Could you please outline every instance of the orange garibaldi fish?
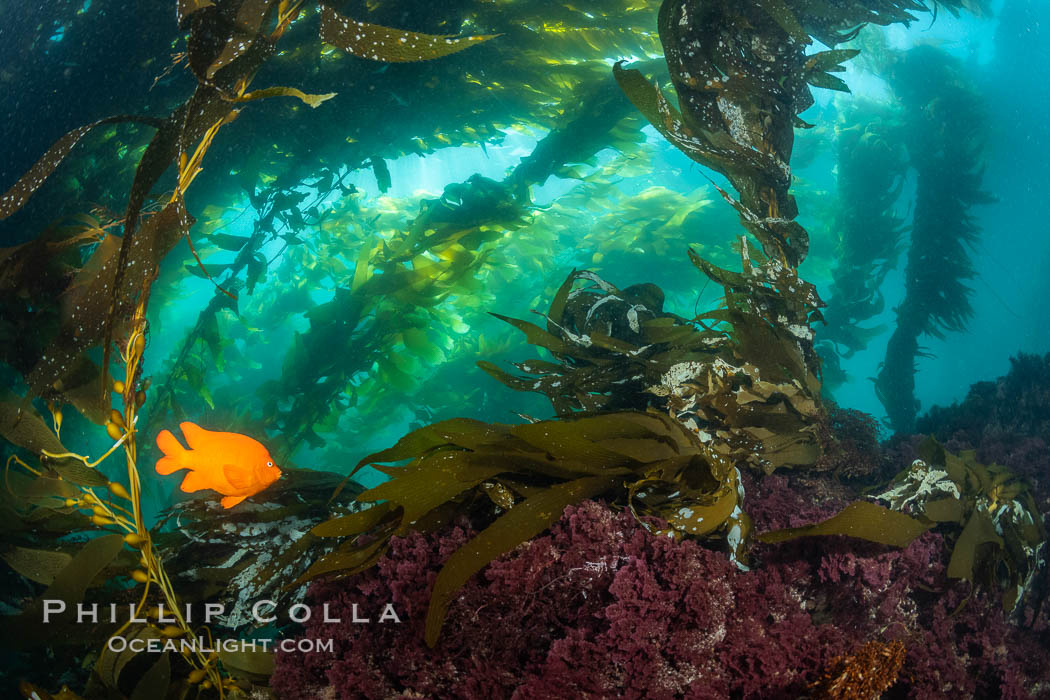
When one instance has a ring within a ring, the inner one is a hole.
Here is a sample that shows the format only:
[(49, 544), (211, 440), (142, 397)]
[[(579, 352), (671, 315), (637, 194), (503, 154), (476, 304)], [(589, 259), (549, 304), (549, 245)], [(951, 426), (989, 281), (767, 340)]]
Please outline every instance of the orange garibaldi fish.
[(227, 509), (260, 492), (280, 478), (282, 473), (265, 447), (255, 439), (241, 434), (206, 430), (191, 422), (182, 422), (180, 427), (190, 449), (186, 449), (170, 431), (162, 429), (155, 441), (165, 456), (156, 463), (156, 471), (162, 475), (168, 475), (182, 469), (189, 469), (181, 485), (181, 491), (188, 492), (210, 489), (224, 495), (220, 503)]

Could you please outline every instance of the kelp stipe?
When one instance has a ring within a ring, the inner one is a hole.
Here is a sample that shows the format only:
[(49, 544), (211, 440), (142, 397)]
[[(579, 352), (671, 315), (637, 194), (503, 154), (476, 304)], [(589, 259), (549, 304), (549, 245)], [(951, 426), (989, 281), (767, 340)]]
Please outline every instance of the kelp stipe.
[(970, 86), (964, 69), (948, 56), (930, 47), (918, 47), (899, 59), (891, 82), (904, 107), (902, 127), (911, 164), (917, 172), (917, 192), (905, 278), (906, 296), (896, 310), (896, 328), (887, 345), (885, 358), (876, 381), (876, 391), (887, 412), (892, 429), (903, 434), (913, 432), (919, 405), (914, 390), (917, 357), (925, 354), (918, 343), (923, 335), (942, 339), (945, 334), (964, 330), (973, 313), (967, 281), (976, 275), (968, 252), (981, 234), (970, 209), (995, 200), (982, 190), (984, 146), (989, 128), (983, 102)]
[[(182, 651), (187, 683), (218, 687), (221, 698), (224, 681), (217, 669), (216, 658), (200, 650), (210, 647), (210, 633), (206, 627), (190, 627), (143, 517), (136, 423), (150, 382), (140, 374), (146, 341), (145, 295), (131, 317), (129, 336), (119, 344), (125, 379), (114, 381), (110, 390), (119, 395), (124, 410), (112, 409), (105, 423), (105, 433), (115, 442), (106, 453), (94, 459), (67, 450), (59, 440), (62, 418), (60, 406), (51, 405), (53, 432), (31, 407), (19, 416), (13, 404), (6, 404), (1, 433), (11, 443), (38, 456), (38, 468), (14, 454), (8, 460), (5, 472), (8, 505), (23, 523), (22, 539), (33, 547), (18, 547), (17, 556), (6, 561), (22, 574), (49, 587), (12, 621), (21, 630), (15, 645), (27, 649), (48, 643), (60, 634), (82, 639), (74, 624), (74, 610), (83, 603), (95, 577), (116, 582), (117, 592), (130, 586), (137, 602), (120, 607), (129, 612), (123, 625), (106, 627), (94, 668), (96, 681), (113, 692), (119, 687), (134, 687), (134, 692), (162, 696), (167, 693), (172, 659), (165, 652), (139, 678), (122, 677), (122, 671), (137, 652), (128, 650), (110, 651), (106, 643), (111, 637), (190, 641), (195, 651)], [(116, 451), (125, 455), (128, 486), (107, 479), (96, 466)], [(89, 537), (76, 554), (67, 554), (70, 533)], [(88, 606), (97, 618), (97, 601)], [(12, 464), (23, 472), (11, 473)]]
[[(885, 302), (881, 287), (889, 271), (896, 267), (906, 228), (905, 220), (894, 210), (903, 187), (907, 166), (906, 151), (899, 142), (902, 127), (897, 112), (868, 103), (861, 103), (849, 111), (846, 121), (837, 128), (838, 154), (838, 206), (834, 223), (838, 238), (828, 308), (825, 314), (826, 326), (820, 333), (826, 377), (831, 384), (827, 364), (837, 369), (839, 358), (846, 359), (866, 347), (871, 340), (884, 331), (885, 327), (867, 327), (862, 324), (883, 311)], [(845, 382), (845, 375), (839, 374), (834, 384)]]

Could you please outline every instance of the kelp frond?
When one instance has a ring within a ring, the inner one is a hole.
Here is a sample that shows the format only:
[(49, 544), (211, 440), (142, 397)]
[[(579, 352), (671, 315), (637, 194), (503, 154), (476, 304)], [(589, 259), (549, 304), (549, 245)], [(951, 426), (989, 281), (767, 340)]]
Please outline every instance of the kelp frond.
[(371, 567), (387, 550), (389, 538), (444, 521), (450, 512), (462, 512), (467, 504), (482, 499), (496, 519), (449, 559), (435, 581), (426, 627), (427, 644), (436, 644), (446, 610), (459, 587), (486, 564), (542, 532), (560, 517), (565, 507), (589, 498), (604, 498), (641, 516), (655, 516), (667, 521), (670, 534), (704, 536), (735, 527), (732, 556), (743, 557), (749, 526), (740, 506), (742, 494), (735, 465), (679, 423), (661, 412), (626, 411), (573, 416), (519, 425), (490, 424), (463, 418), (440, 422), (409, 433), (393, 447), (364, 458), (350, 475), (364, 466), (412, 460), (404, 467), (376, 466), (392, 479), (359, 495), (357, 501), (376, 504), (370, 508), (323, 523), (312, 530), (316, 536), (347, 538), (334, 552), (316, 562), (302, 577), (303, 581), (323, 575), (347, 576)]

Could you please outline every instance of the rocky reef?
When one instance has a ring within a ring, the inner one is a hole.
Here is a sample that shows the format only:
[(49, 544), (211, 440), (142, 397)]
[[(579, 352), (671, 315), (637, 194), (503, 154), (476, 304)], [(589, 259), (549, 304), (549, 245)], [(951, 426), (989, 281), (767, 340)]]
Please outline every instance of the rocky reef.
[[(568, 509), (550, 531), (492, 564), (464, 587), (450, 608), (440, 644), (432, 650), (423, 643), (423, 625), (431, 587), (444, 560), (474, 534), (463, 519), (437, 534), (399, 537), (377, 567), (346, 580), (314, 583), (307, 598), (315, 608), (326, 604), (339, 624), (323, 624), (321, 614), (313, 615), (302, 635), (336, 639), (334, 653), (279, 654), (271, 686), (284, 698), (388, 698), (392, 697), (531, 698), (571, 697), (726, 698), (869, 697), (840, 694), (852, 682), (848, 664), (873, 663), (872, 654), (859, 653), (867, 642), (904, 647), (892, 697), (933, 698), (950, 688), (963, 697), (1023, 698), (1042, 691), (1050, 680), (1050, 654), (1035, 631), (1010, 624), (994, 596), (967, 598), (967, 585), (946, 580), (947, 553), (941, 535), (928, 533), (904, 549), (850, 542), (840, 537), (813, 538), (759, 549), (760, 567), (742, 572), (724, 555), (689, 541), (656, 536), (627, 514), (590, 500)], [(750, 489), (748, 508), (768, 524), (800, 525), (830, 515), (829, 504), (814, 505), (811, 491), (772, 475)], [(360, 617), (390, 602), (398, 612), (402, 624), (352, 623), (356, 604)]]
[[(315, 613), (299, 635), (334, 639), (332, 653), (278, 654), (271, 685), (282, 698), (381, 698), (437, 697), (492, 698), (605, 697), (646, 698), (938, 698), (948, 691), (961, 697), (1000, 698), (1050, 697), (1050, 621), (1045, 564), (1039, 566), (1026, 596), (1009, 612), (995, 590), (949, 575), (956, 532), (936, 527), (903, 549), (837, 536), (806, 537), (779, 544), (754, 544), (750, 570), (741, 570), (726, 554), (694, 541), (657, 535), (667, 526), (656, 518), (637, 519), (626, 509), (591, 499), (568, 508), (550, 530), (491, 563), (462, 588), (450, 606), (441, 639), (434, 649), (424, 643), (425, 617), (435, 579), (446, 560), (477, 533), (465, 516), (435, 531), (395, 537), (378, 566), (341, 580), (320, 580), (311, 585), (306, 602), (343, 621), (328, 625)], [(813, 470), (766, 475), (743, 471), (744, 505), (759, 533), (824, 521), (856, 498), (862, 484), (906, 479), (908, 467), (936, 446), (941, 461), (979, 460), (1004, 466), (1023, 479), (1041, 513), (1047, 513), (1047, 487), (1038, 481), (1048, 467), (1046, 445), (1050, 357), (1020, 356), (1003, 379), (975, 384), (964, 402), (949, 408), (935, 408), (918, 422), (927, 435), (899, 436), (879, 447), (873, 421), (856, 412), (833, 409), (823, 431), (827, 457)], [(401, 624), (351, 622), (390, 603)], [(929, 435), (946, 442), (943, 449)]]

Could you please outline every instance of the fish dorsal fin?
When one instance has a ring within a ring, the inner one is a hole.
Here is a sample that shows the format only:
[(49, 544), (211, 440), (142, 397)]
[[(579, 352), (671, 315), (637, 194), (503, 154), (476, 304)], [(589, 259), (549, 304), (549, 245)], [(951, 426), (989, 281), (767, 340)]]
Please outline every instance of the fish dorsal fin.
[(249, 469), (233, 464), (225, 464), (223, 467), (223, 473), (227, 481), (236, 489), (240, 490), (250, 488), (253, 484), (252, 473)]
[(191, 422), (182, 422), (179, 427), (186, 439), (187, 443), (191, 449), (201, 449), (207, 441), (210, 432)]

